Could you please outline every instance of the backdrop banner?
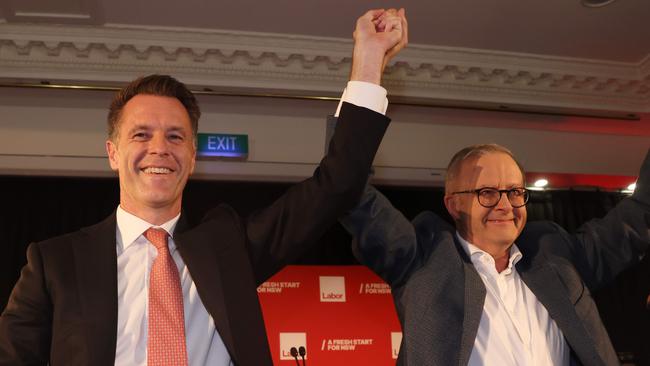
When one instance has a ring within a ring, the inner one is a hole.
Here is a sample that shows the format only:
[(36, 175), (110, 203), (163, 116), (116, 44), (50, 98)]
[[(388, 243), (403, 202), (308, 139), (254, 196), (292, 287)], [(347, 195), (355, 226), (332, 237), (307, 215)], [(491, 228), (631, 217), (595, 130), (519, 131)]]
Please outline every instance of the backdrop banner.
[[(299, 350), (304, 347), (306, 364), (310, 366), (333, 365), (356, 365), (395, 366), (402, 335), (392, 299), (390, 287), (374, 273), (364, 266), (288, 266), (260, 286), (257, 291), (262, 307), (274, 365), (296, 365), (291, 350), (292, 346)], [(303, 359), (299, 354), (300, 366)]]

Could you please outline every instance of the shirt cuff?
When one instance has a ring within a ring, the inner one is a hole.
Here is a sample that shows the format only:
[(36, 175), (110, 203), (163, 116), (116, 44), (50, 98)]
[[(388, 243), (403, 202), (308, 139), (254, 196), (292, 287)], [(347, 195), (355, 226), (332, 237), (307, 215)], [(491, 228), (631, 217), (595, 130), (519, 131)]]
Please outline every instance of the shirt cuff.
[(346, 88), (343, 93), (334, 116), (338, 118), (343, 101), (344, 102), (350, 103), (359, 107), (363, 107), (374, 111), (381, 114), (385, 115), (388, 104), (386, 89), (376, 84), (360, 81), (349, 81)]

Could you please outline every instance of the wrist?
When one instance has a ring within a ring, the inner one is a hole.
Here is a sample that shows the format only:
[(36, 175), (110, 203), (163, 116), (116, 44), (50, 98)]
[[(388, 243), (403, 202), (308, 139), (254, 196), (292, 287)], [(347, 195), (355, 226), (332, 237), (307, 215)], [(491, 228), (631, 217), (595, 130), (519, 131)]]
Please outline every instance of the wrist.
[(383, 60), (384, 52), (374, 52), (366, 51), (364, 52), (354, 52), (351, 72), (350, 77), (350, 81), (362, 81), (380, 85), (383, 71)]

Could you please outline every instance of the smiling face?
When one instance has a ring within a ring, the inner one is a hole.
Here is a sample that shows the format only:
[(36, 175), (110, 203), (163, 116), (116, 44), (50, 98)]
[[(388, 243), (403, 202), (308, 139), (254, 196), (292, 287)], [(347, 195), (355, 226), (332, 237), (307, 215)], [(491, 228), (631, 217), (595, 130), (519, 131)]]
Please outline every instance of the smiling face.
[(487, 208), (480, 205), (475, 193), (450, 194), (454, 192), (478, 189), (488, 187), (499, 189), (507, 189), (523, 187), (524, 181), (520, 168), (509, 155), (499, 152), (493, 152), (469, 158), (462, 162), (457, 175), (449, 184), (445, 198), (445, 205), (456, 222), (457, 230), (464, 239), (494, 256), (498, 256), (504, 253), (521, 233), (526, 222), (527, 214), (525, 206), (518, 208), (513, 208), (504, 193), (495, 207)]
[(193, 172), (195, 164), (195, 148), (189, 114), (178, 99), (162, 96), (139, 94), (130, 99), (123, 108), (115, 141), (110, 139), (105, 143), (111, 168), (118, 172), (120, 185), (120, 206), (125, 210), (153, 224), (162, 224), (177, 215), (180, 211), (183, 190), (189, 176)]

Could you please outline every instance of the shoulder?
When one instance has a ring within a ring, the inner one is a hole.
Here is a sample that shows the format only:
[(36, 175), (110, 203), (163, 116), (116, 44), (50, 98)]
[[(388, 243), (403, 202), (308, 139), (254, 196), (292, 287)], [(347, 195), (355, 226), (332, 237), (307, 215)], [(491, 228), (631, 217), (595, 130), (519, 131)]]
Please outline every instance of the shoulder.
[(416, 216), (412, 221), (413, 225), (417, 227), (432, 227), (449, 230), (453, 230), (453, 226), (446, 221), (437, 214), (433, 212), (429, 211), (423, 211)]
[(443, 219), (438, 215), (430, 211), (424, 211), (415, 217), (412, 222), (417, 236), (419, 240), (424, 240), (431, 241), (438, 240), (451, 234), (451, 239), (453, 242), (453, 235), (456, 231), (453, 225), (452, 225)]
[(92, 246), (107, 242), (112, 243), (114, 249), (116, 226), (114, 213), (100, 222), (71, 232), (59, 235), (40, 241), (31, 243), (28, 247), (26, 252), (27, 262), (34, 266), (43, 266), (54, 269), (56, 271), (66, 269), (78, 254), (79, 256), (78, 248), (90, 247), (88, 250), (96, 250)]
[(533, 221), (526, 224), (519, 238), (540, 238), (546, 235), (559, 234), (567, 233), (561, 226), (554, 222), (542, 220), (543, 221)]
[(516, 241), (517, 246), (524, 252), (529, 255), (536, 254), (541, 251), (558, 255), (568, 256), (570, 250), (569, 241), (570, 235), (566, 230), (556, 223), (551, 221), (534, 221), (527, 224), (522, 232)]
[(46, 239), (42, 241), (32, 244), (35, 245), (42, 249), (54, 250), (61, 247), (66, 246), (84, 239), (88, 237), (88, 234), (82, 230), (78, 230), (73, 232), (67, 233)]
[(243, 229), (244, 227), (242, 218), (232, 207), (226, 204), (221, 204), (209, 210), (203, 217), (198, 225), (193, 225), (189, 226), (185, 229), (182, 229), (178, 232), (184, 236), (188, 235), (216, 235), (220, 236), (227, 233), (238, 232), (239, 234), (243, 233)]
[(215, 207), (209, 210), (204, 217), (202, 221), (217, 220), (235, 220), (239, 221), (241, 218), (239, 214), (230, 205), (222, 203)]
[(93, 237), (102, 236), (109, 234), (115, 235), (116, 227), (116, 222), (115, 215), (114, 213), (103, 220), (95, 224), (81, 228), (77, 230), (56, 236), (32, 244), (37, 246), (42, 250), (57, 250), (80, 241), (85, 241), (92, 240)]

